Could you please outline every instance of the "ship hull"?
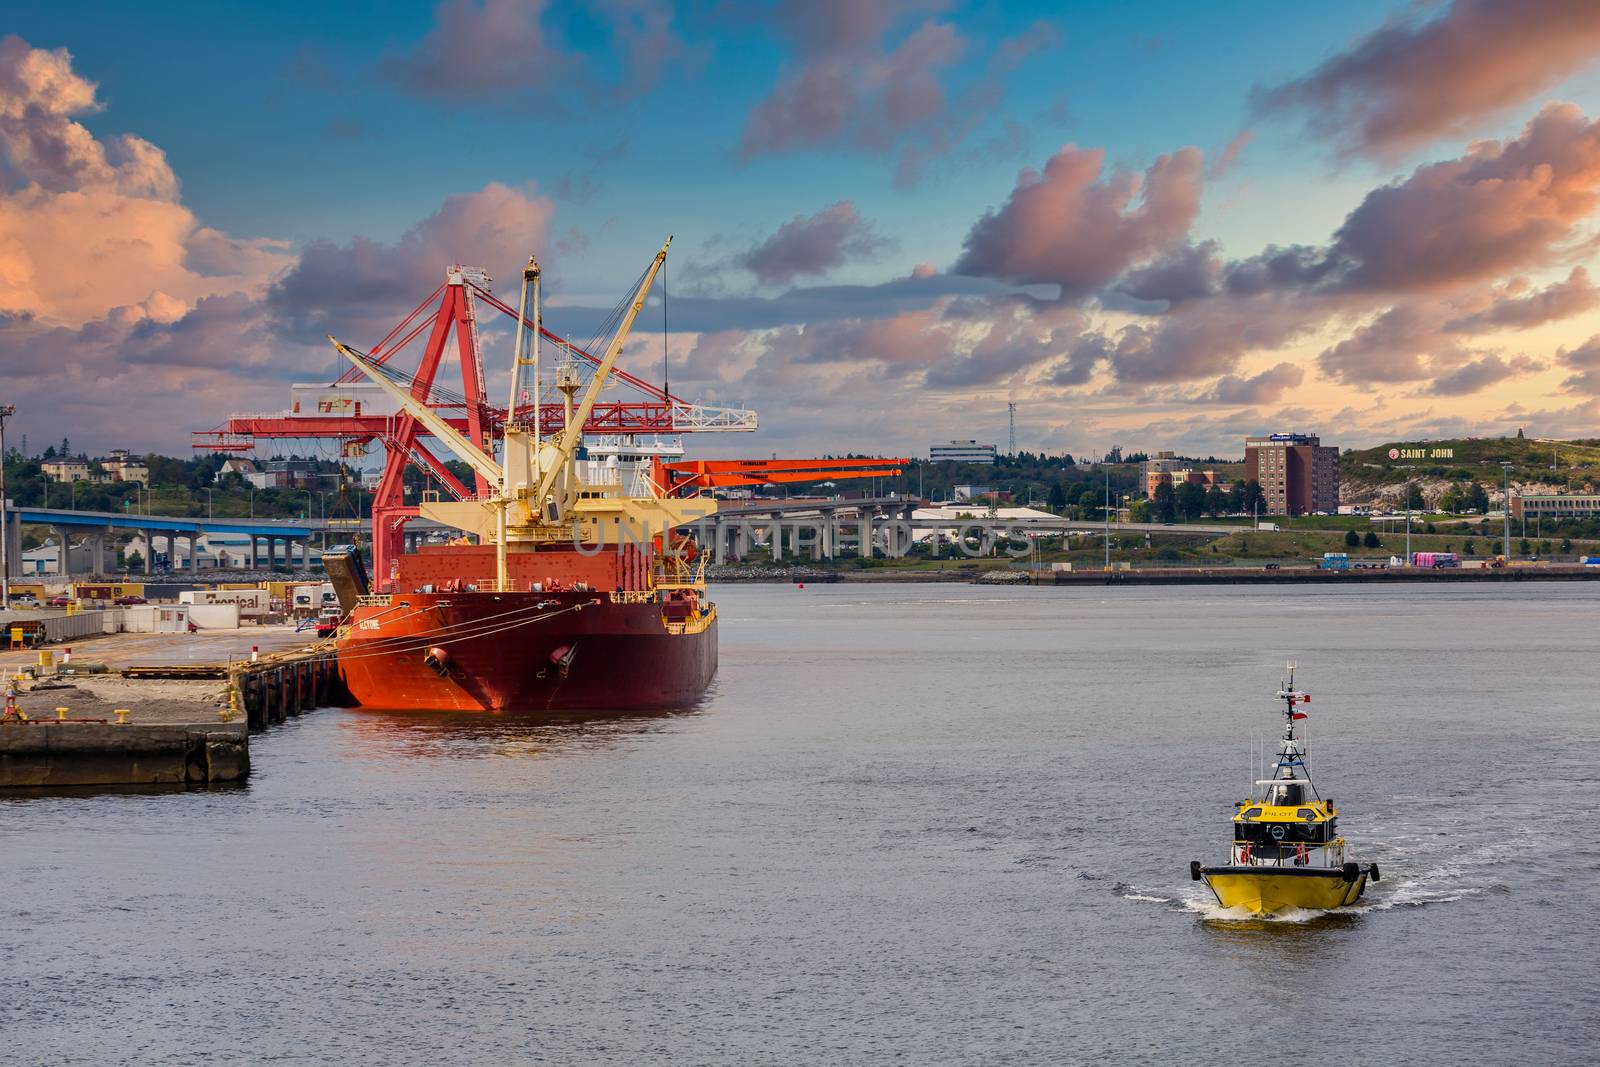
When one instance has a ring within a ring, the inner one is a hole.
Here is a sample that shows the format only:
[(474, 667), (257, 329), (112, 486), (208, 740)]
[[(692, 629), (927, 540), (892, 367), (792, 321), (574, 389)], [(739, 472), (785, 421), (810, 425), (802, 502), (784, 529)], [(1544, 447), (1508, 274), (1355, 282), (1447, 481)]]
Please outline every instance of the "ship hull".
[(362, 605), (355, 610), (339, 643), (340, 666), (354, 704), (374, 709), (464, 711), (583, 710), (621, 712), (690, 706), (703, 695), (717, 670), (717, 629), (715, 613), (696, 626), (669, 628), (655, 603), (613, 603), (601, 593), (472, 593), (396, 593), (389, 605)]
[(1223, 907), (1240, 909), (1256, 914), (1271, 914), (1292, 909), (1327, 910), (1354, 904), (1363, 894), (1367, 878), (1365, 870), (1357, 875), (1354, 881), (1347, 881), (1339, 868), (1256, 868), (1248, 866), (1201, 868), (1202, 877)]

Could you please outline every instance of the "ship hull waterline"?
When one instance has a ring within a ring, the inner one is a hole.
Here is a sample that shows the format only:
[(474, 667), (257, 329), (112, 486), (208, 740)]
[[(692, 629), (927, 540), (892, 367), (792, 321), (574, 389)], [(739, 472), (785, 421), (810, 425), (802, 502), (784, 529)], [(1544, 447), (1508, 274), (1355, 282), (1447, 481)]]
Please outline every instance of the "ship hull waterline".
[(584, 593), (397, 593), (389, 606), (358, 606), (339, 642), (340, 667), (354, 705), (371, 709), (421, 711), (630, 711), (688, 707), (702, 696), (717, 671), (717, 625), (714, 615), (702, 625), (674, 633), (663, 620), (660, 605), (652, 603), (613, 603), (604, 594)]
[(1201, 869), (1201, 876), (1223, 908), (1243, 910), (1255, 914), (1272, 914), (1293, 909), (1312, 910), (1331, 910), (1356, 903), (1363, 894), (1368, 876), (1364, 870), (1352, 881), (1347, 881), (1339, 868), (1290, 868), (1230, 866)]

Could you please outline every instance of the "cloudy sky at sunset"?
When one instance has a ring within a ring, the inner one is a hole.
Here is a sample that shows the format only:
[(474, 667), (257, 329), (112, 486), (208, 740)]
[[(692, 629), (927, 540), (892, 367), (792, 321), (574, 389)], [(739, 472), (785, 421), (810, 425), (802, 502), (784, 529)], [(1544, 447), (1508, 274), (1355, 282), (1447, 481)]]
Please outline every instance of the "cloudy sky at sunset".
[[(77, 447), (178, 450), (229, 412), (282, 409), (291, 383), (337, 372), (324, 332), (369, 346), (438, 284), (452, 260), (485, 266), (508, 295), (529, 251), (547, 268), (547, 325), (585, 339), (670, 232), (671, 384), (681, 396), (756, 406), (761, 434), (699, 442), (696, 454), (926, 453), (929, 443), (958, 436), (1004, 443), (1006, 402), (1017, 402), (1019, 447), (1078, 454), (1113, 446), (1239, 455), (1245, 433), (1299, 428), (1344, 446), (1450, 435), (1600, 436), (1600, 9), (1593, 0), (1167, 4), (806, 3), (448, 0), (441, 4), (250, 5), (23, 5), (9, 10), (0, 36), (0, 395), (35, 448), (68, 432)], [(626, 366), (660, 377), (659, 309), (645, 316)], [(510, 343), (494, 332), (485, 341), (497, 398)]]

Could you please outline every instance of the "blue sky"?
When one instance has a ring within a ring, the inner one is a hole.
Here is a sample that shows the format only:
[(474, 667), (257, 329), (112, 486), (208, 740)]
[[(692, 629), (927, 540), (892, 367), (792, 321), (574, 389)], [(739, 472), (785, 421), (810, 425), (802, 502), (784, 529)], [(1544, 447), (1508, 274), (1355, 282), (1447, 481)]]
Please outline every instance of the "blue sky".
[[(1569, 278), (1589, 223), (1587, 206), (1560, 205), (1564, 229), (1517, 254), (1484, 248), (1482, 269), (1430, 272), (1356, 299), (1352, 285), (1307, 280), (1249, 293), (1216, 279), (1243, 277), (1267, 248), (1295, 248), (1333, 277), (1379, 254), (1336, 236), (1378, 189), (1422, 181), (1420, 167), (1467, 158), (1474, 139), (1515, 142), (1546, 104), (1598, 110), (1592, 5), (1546, 0), (1515, 21), (1485, 0), (1448, 3), (978, 5), (923, 0), (814, 6), (614, 0), (588, 5), (459, 0), (443, 4), (36, 4), (9, 12), (16, 64), (32, 56), (92, 88), (94, 104), (48, 102), (50, 138), (81, 128), (114, 160), (124, 135), (155, 146), (174, 182), (131, 194), (188, 216), (161, 232), (175, 244), (162, 269), (125, 265), (101, 308), (80, 292), (1, 297), (0, 340), (35, 348), (38, 329), (93, 330), (91, 378), (112, 383), (118, 362), (187, 369), (186, 385), (221, 405), (233, 391), (267, 407), (285, 380), (332, 366), (314, 338), (330, 327), (359, 340), (411, 308), (449, 257), (486, 257), (504, 292), (528, 244), (546, 263), (553, 326), (578, 333), (617, 298), (665, 233), (675, 233), (671, 291), (701, 297), (699, 328), (674, 340), (686, 388), (763, 405), (771, 442), (753, 450), (921, 451), (930, 425), (992, 439), (1015, 398), (1032, 447), (1079, 451), (1105, 444), (1225, 450), (1245, 426), (1336, 424), (1352, 443), (1413, 433), (1498, 429), (1528, 417), (1576, 433), (1593, 421), (1581, 353), (1593, 328), (1586, 274), (1570, 283), (1560, 318), (1486, 317), (1516, 330), (1458, 343), (1454, 322)], [(1087, 168), (1094, 179), (1060, 178), (1062, 196), (1105, 200), (1083, 211), (1022, 205), (1018, 173)], [(1205, 301), (1186, 303), (1138, 279), (1196, 249), (1188, 267), (1210, 274)], [(1159, 166), (1193, 147), (1170, 218), (1139, 219)], [(19, 204), (73, 190), (14, 153), (3, 188)], [(834, 120), (804, 113), (821, 99), (809, 76), (848, 82)], [(226, 338), (230, 314), (241, 346), (236, 368), (189, 345)], [(989, 213), (998, 219), (989, 255), (964, 253)], [(17, 237), (34, 272), (50, 258), (37, 231)], [(912, 297), (882, 289), (920, 267), (928, 278)], [(1036, 225), (1054, 226), (1044, 251), (1022, 249)], [(1094, 283), (1056, 297), (1062, 269)], [(492, 208), (516, 215), (497, 237), (485, 219)], [(1393, 329), (1405, 317), (1433, 322), (1432, 333)], [(104, 338), (134, 318), (144, 325), (118, 343)], [(78, 399), (70, 410), (91, 421), (103, 407)], [(778, 268), (752, 275), (758, 249)], [(349, 291), (310, 307), (337, 280)], [(181, 444), (175, 427), (148, 446)], [(85, 263), (122, 262), (102, 248)]]
[[(593, 108), (576, 98), (561, 112), (538, 103), (436, 102), (398, 94), (374, 73), (383, 56), (403, 52), (434, 25), (431, 3), (309, 5), (167, 4), (151, 7), (65, 3), (13, 11), (14, 30), (38, 48), (66, 47), (99, 85), (105, 111), (84, 121), (99, 136), (133, 131), (165, 149), (196, 215), (229, 232), (290, 239), (395, 238), (447, 195), (498, 181), (554, 192), (562, 177), (590, 175), (597, 187), (582, 203), (561, 202), (564, 222), (594, 232), (615, 217), (618, 232), (638, 235), (637, 248), (598, 243), (584, 258), (584, 274), (614, 281), (638, 255), (663, 225), (676, 232), (686, 251), (718, 236), (752, 238), (826, 200), (851, 199), (900, 243), (899, 262), (949, 262), (979, 205), (999, 203), (1019, 169), (1066, 141), (1105, 146), (1112, 159), (1136, 168), (1181, 144), (1220, 148), (1246, 127), (1250, 86), (1297, 73), (1382, 16), (1385, 4), (1351, 3), (1291, 11), (1281, 4), (1194, 5), (1014, 4), (957, 9), (974, 43), (952, 82), (971, 84), (991, 46), (1045, 18), (1062, 27), (1060, 46), (1034, 56), (1006, 82), (1005, 97), (972, 140), (982, 143), (1011, 118), (1028, 126), (1027, 152), (936, 167), (909, 198), (891, 186), (893, 158), (857, 152), (800, 152), (739, 163), (732, 156), (745, 117), (769, 86), (786, 53), (755, 12), (735, 18), (707, 10), (685, 12), (695, 56), (666, 73), (659, 90), (617, 108)], [(1313, 152), (1285, 159), (1292, 137), (1255, 141), (1250, 155), (1275, 154), (1270, 177), (1254, 166), (1270, 205), (1285, 209), (1297, 188), (1359, 191), (1366, 183), (1339, 178)], [(1343, 212), (1331, 196), (1322, 212), (1285, 212), (1270, 224), (1235, 209), (1217, 221), (1230, 246), (1268, 228), (1276, 241), (1319, 240)], [(592, 69), (604, 70), (618, 60), (601, 33), (574, 16), (563, 20)], [(622, 145), (622, 153), (597, 166), (590, 160)], [(1066, 123), (1044, 114), (1064, 102)]]

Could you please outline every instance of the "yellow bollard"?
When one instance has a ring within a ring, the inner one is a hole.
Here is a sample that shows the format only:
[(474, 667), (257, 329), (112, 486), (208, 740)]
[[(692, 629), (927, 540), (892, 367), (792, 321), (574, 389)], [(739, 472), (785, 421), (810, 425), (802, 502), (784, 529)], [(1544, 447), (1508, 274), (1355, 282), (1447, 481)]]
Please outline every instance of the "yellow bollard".
[(57, 707), (56, 710), (58, 721), (66, 721), (69, 709), (65, 707)]
[(128, 717), (130, 713), (129, 709), (113, 709), (116, 716), (118, 725), (127, 725)]
[(219, 711), (219, 717), (224, 722), (231, 722), (236, 718), (239, 712), (239, 694), (236, 686), (230, 686), (228, 693), (228, 706)]
[(38, 666), (42, 669), (49, 669), (53, 663), (53, 652), (48, 649), (40, 649), (38, 652)]

